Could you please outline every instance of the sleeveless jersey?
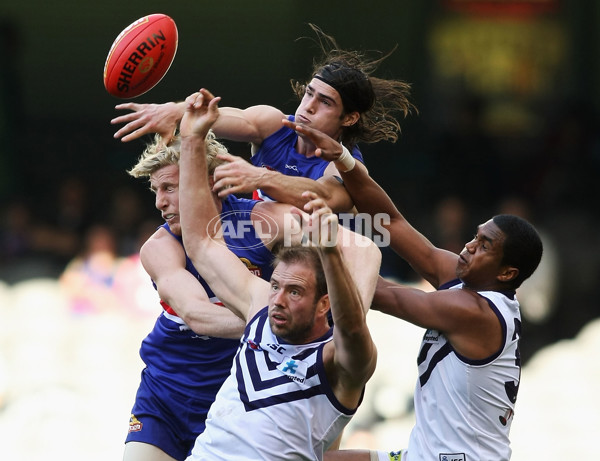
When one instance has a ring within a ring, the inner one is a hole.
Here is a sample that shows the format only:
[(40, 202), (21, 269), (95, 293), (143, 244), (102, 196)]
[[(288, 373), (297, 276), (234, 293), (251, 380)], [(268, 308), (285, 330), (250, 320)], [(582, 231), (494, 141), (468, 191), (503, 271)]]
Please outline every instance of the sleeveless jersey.
[(322, 357), (324, 345), (333, 339), (333, 329), (314, 343), (298, 345), (287, 344), (274, 335), (269, 324), (267, 306), (248, 323), (241, 341), (241, 346), (234, 360), (231, 373), (219, 392), (207, 418), (205, 431), (197, 439), (188, 461), (211, 460), (263, 461), (322, 460), (324, 451), (334, 442), (355, 412), (342, 406), (335, 397), (326, 378)]
[[(142, 373), (143, 381), (157, 393), (174, 392), (206, 400), (206, 408), (197, 410), (206, 412), (214, 399), (216, 393), (229, 373), (232, 361), (240, 340), (200, 336), (194, 333), (165, 302), (161, 302), (164, 310), (158, 318), (152, 331), (143, 341), (139, 354), (146, 366)], [(230, 225), (239, 232), (224, 232), (225, 241), (230, 248), (248, 267), (256, 275), (269, 280), (272, 272), (272, 253), (263, 244), (261, 239), (257, 236), (251, 223), (250, 214), (256, 201), (229, 196), (224, 200), (221, 215), (223, 225)], [(212, 302), (219, 302), (210, 288), (200, 276), (186, 253), (186, 268), (203, 286)], [(173, 235), (166, 222), (163, 227), (183, 245), (181, 237)], [(215, 309), (226, 309), (221, 305), (215, 304)]]
[[(297, 132), (285, 126), (284, 126), (265, 139), (257, 151), (251, 158), (251, 163), (256, 166), (274, 170), (289, 176), (296, 176), (308, 178), (316, 180), (322, 177), (325, 170), (330, 162), (324, 160), (319, 157), (307, 157), (297, 152), (295, 148), (298, 137)], [(253, 199), (273, 200), (270, 197), (258, 189), (254, 194)], [(361, 153), (357, 147), (353, 147), (352, 154), (358, 161), (363, 162), (363, 158)], [(287, 120), (294, 121), (296, 117), (289, 115)]]
[[(514, 293), (503, 293), (491, 291), (482, 291), (478, 294), (483, 297), (497, 316), (502, 326), (503, 341), (500, 350), (489, 358), (481, 360), (471, 360), (463, 357), (455, 351), (442, 333), (434, 330), (427, 330), (424, 335), (418, 359), (419, 378), (416, 386), (415, 401), (416, 424), (411, 433), (408, 448), (408, 461), (447, 459), (457, 461), (498, 460), (509, 460), (511, 453), (509, 435), (520, 379), (520, 363), (519, 342), (521, 331), (521, 320), (519, 306)], [(445, 285), (441, 289), (463, 289), (463, 284), (458, 280)]]

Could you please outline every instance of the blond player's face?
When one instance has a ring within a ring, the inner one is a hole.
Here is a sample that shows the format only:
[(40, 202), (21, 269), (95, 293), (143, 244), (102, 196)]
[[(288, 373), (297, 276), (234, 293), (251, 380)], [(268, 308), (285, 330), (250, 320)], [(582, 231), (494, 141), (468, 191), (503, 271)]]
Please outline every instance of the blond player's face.
[(176, 165), (168, 165), (151, 174), (150, 179), (150, 188), (155, 194), (155, 206), (161, 213), (162, 218), (168, 223), (171, 230), (175, 235), (181, 235), (181, 231), (179, 215), (179, 167)]

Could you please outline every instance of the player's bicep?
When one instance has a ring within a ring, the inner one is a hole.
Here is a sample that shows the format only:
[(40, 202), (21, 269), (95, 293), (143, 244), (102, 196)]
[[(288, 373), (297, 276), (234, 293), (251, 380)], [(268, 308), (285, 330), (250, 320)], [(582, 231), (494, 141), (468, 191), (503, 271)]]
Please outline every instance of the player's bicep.
[(270, 201), (264, 201), (256, 204), (252, 211), (252, 219), (255, 229), (260, 229), (260, 236), (264, 244), (271, 250), (278, 244), (289, 246), (301, 242), (302, 236), (302, 229), (295, 215), (291, 213), (292, 206), (285, 203)]
[(214, 132), (220, 137), (241, 142), (248, 142), (256, 145), (260, 145), (264, 139), (282, 126), (281, 120), (284, 114), (277, 109), (270, 106), (262, 105), (242, 109), (227, 107), (219, 108), (220, 117), (213, 127)]
[(416, 288), (395, 286), (397, 287), (388, 287), (395, 299), (395, 315), (420, 327), (450, 333), (457, 331), (464, 327), (466, 323), (471, 321), (478, 307), (477, 303), (471, 295), (463, 290), (446, 290), (427, 292)]
[(160, 230), (144, 244), (140, 252), (141, 262), (144, 268), (156, 285), (160, 298), (176, 310), (178, 305), (182, 304), (184, 299), (183, 294), (196, 293), (203, 300), (208, 300), (205, 291), (192, 274), (185, 269), (186, 260), (183, 248), (177, 241), (165, 232)]

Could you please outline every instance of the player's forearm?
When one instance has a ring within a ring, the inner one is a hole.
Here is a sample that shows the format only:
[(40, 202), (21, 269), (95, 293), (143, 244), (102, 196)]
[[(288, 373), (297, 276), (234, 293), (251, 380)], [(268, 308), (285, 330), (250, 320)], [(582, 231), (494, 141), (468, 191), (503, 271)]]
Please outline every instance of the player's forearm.
[(319, 252), (327, 282), (328, 292), (331, 305), (331, 310), (334, 323), (345, 334), (352, 334), (353, 330), (358, 327), (365, 321), (365, 315), (360, 294), (352, 277), (346, 265), (342, 254), (338, 247), (320, 248)]
[(380, 276), (378, 279), (372, 305), (372, 309), (393, 316), (404, 319), (406, 319), (408, 313), (406, 309), (408, 303), (404, 300), (408, 297), (410, 286), (400, 284), (390, 280), (388, 280)]
[(204, 137), (196, 135), (182, 137), (180, 165), (180, 215), (182, 230), (185, 245), (188, 251), (196, 239), (210, 238), (208, 224), (214, 217), (218, 215), (218, 211), (212, 197), (212, 193), (209, 187), (207, 169)]
[(348, 211), (351, 206), (348, 206), (350, 202), (341, 200), (339, 196), (331, 186), (309, 178), (293, 176), (288, 176), (278, 172), (265, 169), (265, 172), (257, 183), (257, 187), (269, 196), (278, 202), (290, 204), (302, 209), (307, 200), (302, 197), (303, 192), (308, 191), (314, 192), (325, 200), (330, 208), (336, 213)]
[(364, 165), (359, 162), (357, 162), (355, 167), (350, 171), (340, 173), (344, 183), (344, 185), (350, 196), (355, 206), (359, 212), (374, 215), (380, 213), (386, 214), (393, 219), (404, 219), (391, 199), (384, 189), (372, 179)]
[(372, 372), (374, 365), (374, 347), (370, 333), (366, 323), (365, 312), (359, 292), (344, 262), (342, 255), (338, 248), (320, 250), (321, 259), (326, 277), (333, 321), (335, 326), (334, 331), (334, 339), (337, 360), (344, 369), (359, 382)]
[(184, 321), (196, 334), (222, 338), (237, 339), (242, 335), (246, 322), (225, 307), (211, 303), (207, 301), (200, 304), (196, 304), (185, 307), (180, 311), (174, 308), (177, 313)]
[(312, 179), (302, 177), (288, 176), (278, 172), (265, 169), (265, 172), (257, 183), (257, 187), (278, 202), (290, 204), (302, 209), (306, 201), (302, 196), (303, 192), (308, 190), (316, 193), (327, 200), (327, 189)]
[(408, 262), (420, 275), (430, 277), (436, 266), (435, 260), (438, 254), (437, 249), (430, 241), (410, 224), (400, 212), (384, 189), (371, 178), (362, 164), (358, 164), (352, 171), (341, 173), (345, 186), (352, 198), (359, 213), (366, 213), (374, 216), (378, 214), (387, 217), (386, 222), (382, 222), (381, 226), (388, 231), (388, 235), (383, 237), (389, 241), (389, 245), (397, 254)]
[(345, 263), (350, 273), (353, 277), (355, 284), (360, 294), (365, 312), (369, 311), (374, 294), (380, 269), (382, 257), (381, 251), (371, 240), (366, 237), (340, 226), (338, 230), (338, 244), (343, 255)]

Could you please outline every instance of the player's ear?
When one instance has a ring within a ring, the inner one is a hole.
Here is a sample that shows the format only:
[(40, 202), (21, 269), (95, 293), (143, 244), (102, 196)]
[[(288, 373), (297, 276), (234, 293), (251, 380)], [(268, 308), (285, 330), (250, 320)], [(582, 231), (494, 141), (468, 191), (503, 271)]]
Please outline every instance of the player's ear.
[(503, 283), (508, 283), (512, 281), (517, 277), (519, 273), (519, 269), (515, 267), (509, 266), (503, 266), (500, 270), (500, 271), (497, 277), (498, 280)]
[(345, 115), (342, 122), (342, 126), (346, 127), (351, 126), (357, 123), (360, 117), (360, 113), (358, 111), (354, 111), (349, 113)]
[(329, 296), (328, 294), (324, 294), (317, 302), (317, 309), (318, 315), (328, 316), (327, 315), (328, 310), (329, 312), (330, 306), (330, 301)]

